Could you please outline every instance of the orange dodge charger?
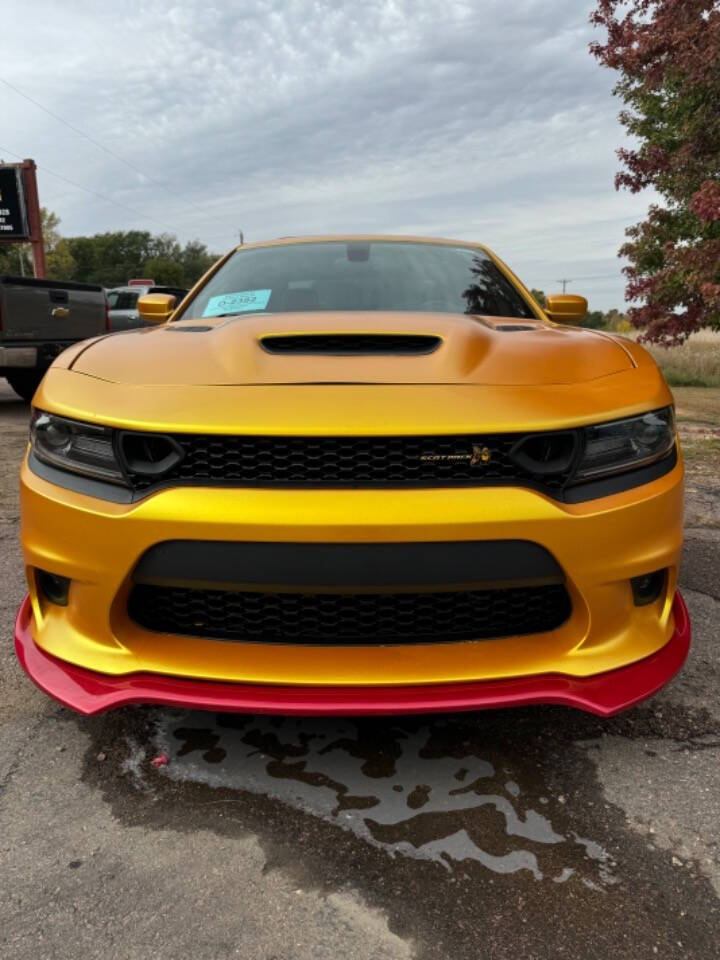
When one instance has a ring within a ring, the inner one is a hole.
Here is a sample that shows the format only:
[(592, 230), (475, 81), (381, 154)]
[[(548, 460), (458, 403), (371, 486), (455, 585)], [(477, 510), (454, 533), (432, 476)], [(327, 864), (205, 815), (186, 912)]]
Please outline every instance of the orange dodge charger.
[(683, 473), (670, 392), (651, 357), (631, 340), (574, 326), (587, 309), (582, 297), (553, 296), (544, 311), (510, 270), (485, 247), (472, 243), (406, 237), (344, 236), (288, 239), (242, 246), (224, 257), (177, 307), (171, 295), (148, 295), (138, 305), (150, 327), (81, 343), (59, 355), (34, 396), (29, 448), (22, 469), (22, 540), (29, 590), (15, 624), (17, 657), (44, 691), (84, 714), (137, 702), (248, 712), (363, 714), (471, 709), (541, 703), (564, 704), (608, 716), (654, 693), (681, 667), (691, 638), (687, 613), (676, 587), (682, 536)]

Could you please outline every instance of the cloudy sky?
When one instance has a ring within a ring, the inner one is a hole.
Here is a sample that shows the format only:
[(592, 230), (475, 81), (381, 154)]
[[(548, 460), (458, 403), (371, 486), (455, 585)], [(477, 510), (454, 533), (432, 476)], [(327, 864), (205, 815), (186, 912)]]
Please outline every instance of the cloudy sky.
[(232, 246), (241, 227), (247, 240), (306, 233), (357, 232), (417, 233), (479, 240), (492, 246), (529, 285), (552, 291), (561, 277), (573, 278), (568, 290), (586, 294), (595, 309), (623, 305), (623, 284), (616, 252), (626, 226), (642, 218), (650, 198), (614, 192), (615, 150), (623, 141), (611, 75), (588, 54), (590, 0), (185, 0), (34, 1), (21, 16), (3, 18), (0, 96), (0, 158), (9, 161), (28, 155), (38, 162), (41, 202), (60, 214), (64, 235), (134, 228), (173, 232), (183, 241), (197, 237), (218, 252)]

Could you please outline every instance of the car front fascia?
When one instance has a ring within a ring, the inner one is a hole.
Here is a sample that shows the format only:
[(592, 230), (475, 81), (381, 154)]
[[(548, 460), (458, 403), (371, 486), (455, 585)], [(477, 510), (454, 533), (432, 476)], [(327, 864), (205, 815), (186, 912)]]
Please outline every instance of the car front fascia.
[[(22, 536), (33, 606), (35, 639), (47, 653), (92, 670), (113, 675), (147, 671), (205, 679), (269, 683), (370, 684), (457, 682), (551, 672), (580, 676), (611, 670), (653, 654), (667, 642), (673, 631), (671, 611), (682, 539), (682, 465), (680, 461), (670, 472), (651, 483), (609, 497), (580, 504), (561, 504), (533, 491), (514, 487), (390, 490), (278, 490), (175, 487), (133, 504), (116, 504), (57, 487), (33, 473), (25, 462), (21, 474)], [(574, 608), (569, 622), (554, 633), (509, 639), (393, 647), (330, 648), (309, 656), (307, 646), (287, 644), (282, 657), (262, 644), (230, 643), (147, 633), (129, 621), (126, 607), (134, 570), (141, 557), (156, 543), (177, 539), (222, 541), (376, 543), (514, 539), (520, 537), (542, 546), (553, 555), (565, 573)], [(72, 580), (69, 604), (60, 610), (43, 603), (34, 582), (34, 569), (44, 569)], [(656, 604), (635, 608), (629, 579), (657, 569), (668, 569), (667, 587)]]

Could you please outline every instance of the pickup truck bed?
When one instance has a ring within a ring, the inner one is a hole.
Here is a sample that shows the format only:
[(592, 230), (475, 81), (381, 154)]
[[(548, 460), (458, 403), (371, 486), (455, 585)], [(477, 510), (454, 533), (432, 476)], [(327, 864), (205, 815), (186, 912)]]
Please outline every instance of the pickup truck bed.
[(103, 286), (21, 277), (0, 276), (0, 376), (5, 376), (12, 387), (25, 400), (30, 400), (45, 371), (60, 352), (75, 342), (106, 333), (108, 326), (107, 302)]

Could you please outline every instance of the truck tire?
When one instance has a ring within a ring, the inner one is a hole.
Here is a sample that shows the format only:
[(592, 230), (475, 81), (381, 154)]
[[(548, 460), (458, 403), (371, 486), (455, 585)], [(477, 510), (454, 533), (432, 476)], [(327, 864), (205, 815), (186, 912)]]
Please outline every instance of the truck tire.
[(29, 403), (42, 379), (44, 371), (32, 370), (23, 370), (6, 373), (6, 378), (9, 384), (12, 388), (24, 401)]

